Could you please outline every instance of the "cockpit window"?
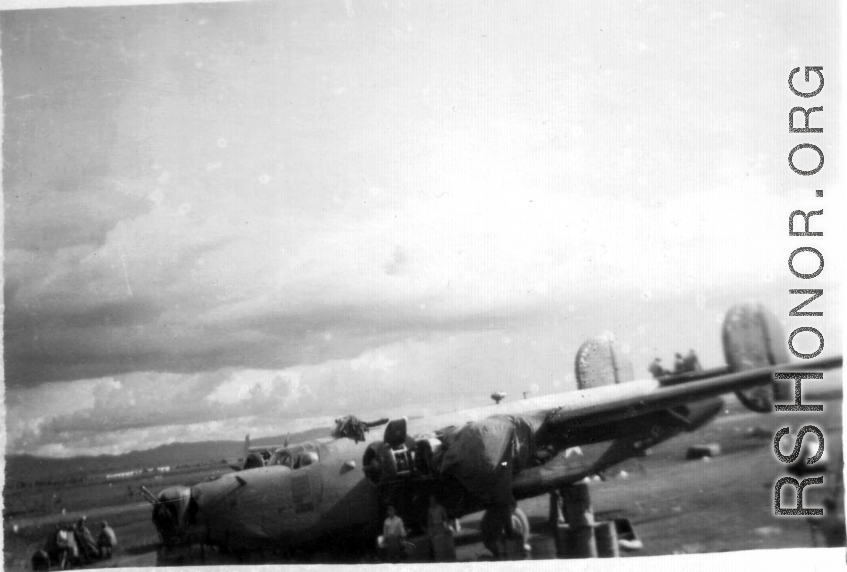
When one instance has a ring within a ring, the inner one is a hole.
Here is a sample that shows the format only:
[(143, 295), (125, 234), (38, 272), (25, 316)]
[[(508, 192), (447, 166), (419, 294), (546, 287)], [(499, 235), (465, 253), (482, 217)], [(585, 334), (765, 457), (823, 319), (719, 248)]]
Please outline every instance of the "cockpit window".
[(307, 443), (302, 445), (297, 445), (277, 450), (271, 458), (270, 465), (283, 465), (295, 470), (319, 462), (320, 458), (317, 445), (313, 443)]

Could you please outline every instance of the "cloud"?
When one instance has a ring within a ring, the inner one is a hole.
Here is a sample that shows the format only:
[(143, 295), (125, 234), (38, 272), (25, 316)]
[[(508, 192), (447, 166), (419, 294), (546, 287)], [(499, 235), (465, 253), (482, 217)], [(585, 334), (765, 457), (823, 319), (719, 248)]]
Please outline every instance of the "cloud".
[[(151, 371), (130, 373), (101, 378), (47, 383), (31, 388), (7, 387), (7, 429), (9, 452), (58, 455), (115, 453), (135, 448), (148, 448), (167, 442), (241, 438), (246, 432), (254, 436), (279, 435), (315, 426), (326, 426), (339, 415), (354, 414), (365, 419), (433, 414), (489, 404), (491, 391), (505, 391), (515, 399), (528, 391), (536, 396), (574, 389), (573, 354), (585, 339), (610, 330), (626, 347), (637, 377), (646, 376), (646, 367), (656, 355), (670, 361), (674, 351), (696, 348), (705, 367), (723, 365), (720, 331), (723, 312), (733, 303), (747, 296), (742, 290), (703, 297), (701, 305), (692, 305), (687, 296), (629, 303), (624, 314), (613, 300), (595, 299), (575, 305), (572, 310), (550, 307), (543, 320), (504, 322), (493, 328), (486, 320), (476, 325), (460, 324), (452, 331), (427, 332), (381, 343), (371, 339), (364, 350), (352, 357), (305, 360), (288, 367), (261, 369), (239, 367), (189, 373)], [(777, 310), (777, 294), (786, 290), (777, 284), (766, 290), (754, 286), (749, 290)], [(313, 342), (332, 347), (339, 339), (318, 335)], [(829, 329), (827, 343), (838, 344), (838, 334)]]
[[(520, 314), (529, 318), (546, 308), (599, 291), (637, 291), (648, 297), (705, 293), (731, 280), (757, 283), (783, 264), (770, 232), (751, 232), (751, 212), (760, 224), (778, 225), (783, 217), (760, 182), (734, 188), (716, 188), (702, 195), (670, 197), (654, 204), (631, 201), (620, 215), (617, 199), (595, 198), (589, 203), (576, 195), (532, 189), (531, 198), (495, 189), (484, 193), (482, 186), (457, 188), (443, 198), (410, 196), (389, 222), (375, 217), (286, 240), (291, 228), (303, 223), (253, 213), (239, 232), (221, 221), (224, 205), (210, 207), (211, 197), (195, 210), (213, 209), (193, 219), (162, 208), (116, 225), (100, 247), (41, 255), (14, 249), (7, 252), (7, 273), (13, 293), (8, 296), (8, 383), (93, 376), (134, 369), (184, 371), (230, 367), (281, 367), (297, 365), (304, 352), (324, 352), (323, 331), (333, 331), (332, 351), (350, 357), (363, 350), (369, 338), (438, 330), (486, 315), (494, 323)], [(727, 205), (714, 232), (714, 203)], [(483, 202), (490, 210), (484, 217), (474, 216)], [(739, 264), (738, 244), (745, 244), (744, 264)], [(239, 209), (251, 208), (244, 198)]]
[[(639, 360), (674, 340), (666, 331), (713, 322), (735, 295), (784, 293), (788, 283), (784, 193), (775, 174), (786, 167), (770, 113), (759, 104), (772, 96), (757, 72), (775, 78), (774, 61), (746, 51), (727, 63), (718, 48), (750, 26), (726, 17), (720, 31), (680, 27), (684, 9), (669, 17), (621, 15), (600, 34), (576, 18), (537, 34), (531, 22), (560, 8), (553, 4), (508, 14), (508, 26), (456, 9), (450, 28), (433, 22), (429, 12), (379, 6), (332, 3), (272, 14), (258, 27), (250, 4), (140, 8), (124, 21), (121, 10), (26, 12), (4, 17), (6, 246), (5, 255), (6, 380), (17, 448), (71, 452), (58, 436), (86, 451), (139, 442), (136, 433), (162, 440), (161, 427), (184, 427), (187, 435), (201, 427), (270, 426), (275, 415), (321, 417), (321, 404), (340, 411), (464, 400), (499, 389), (518, 395), (534, 382), (542, 392), (566, 386), (572, 350), (601, 326), (627, 337)], [(787, 39), (766, 34), (761, 53), (771, 53)], [(704, 60), (692, 68), (687, 59), (695, 48)], [(633, 50), (649, 31), (649, 51)]]
[[(348, 412), (371, 413), (382, 397), (398, 405), (423, 398), (430, 389), (422, 378), (425, 372), (420, 363), (424, 349), (414, 341), (364, 353), (352, 360), (332, 360), (319, 364), (275, 370), (230, 369), (198, 374), (181, 374), (154, 372), (132, 373), (118, 377), (45, 384), (32, 389), (10, 390), (8, 429), (11, 451), (39, 454), (115, 452), (144, 440), (132, 435), (159, 436), (146, 444), (155, 447), (165, 427), (171, 428), (170, 440), (232, 439), (243, 433), (271, 434), (303, 428), (304, 420), (313, 419), (325, 422), (328, 410), (337, 416)], [(408, 363), (411, 358), (418, 368), (411, 372), (395, 372), (394, 367), (400, 359)]]
[[(602, 290), (634, 289), (650, 297), (701, 291), (725, 282), (755, 279), (775, 266), (763, 255), (739, 263), (734, 249), (752, 236), (759, 252), (767, 252), (769, 218), (741, 216), (775, 204), (761, 171), (744, 179), (745, 164), (711, 174), (705, 182), (688, 173), (694, 151), (684, 141), (702, 138), (706, 146), (717, 136), (689, 113), (697, 98), (682, 77), (657, 77), (620, 72), (598, 79), (592, 87), (610, 100), (606, 118), (621, 137), (602, 137), (606, 129), (581, 111), (593, 105), (581, 64), (562, 77), (509, 67), (509, 62), (471, 51), (462, 66), (454, 61), (456, 38), (448, 37), (428, 55), (451, 77), (479, 73), (478, 82), (445, 90), (442, 76), (423, 68), (416, 76), (397, 61), (398, 75), (376, 73), (371, 62), (326, 45), (318, 67), (295, 51), (279, 63), (280, 45), (273, 34), (233, 35), (227, 13), (245, 17), (241, 7), (186, 7), (206, 25), (190, 29), (191, 41), (209, 41), (207, 64), (198, 71), (190, 47), (144, 11), (126, 32), (144, 46), (173, 47), (174, 59), (149, 63), (139, 53), (125, 54), (121, 34), (110, 35), (91, 52), (69, 41), (98, 31), (91, 19), (68, 20), (62, 38), (50, 40), (61, 61), (21, 52), (19, 36), (10, 35), (10, 95), (38, 87), (50, 98), (47, 106), (31, 98), (15, 102), (7, 127), (13, 141), (6, 260), (8, 384), (12, 386), (153, 370), (184, 372), (225, 368), (280, 368), (330, 358), (314, 331), (334, 331), (333, 355), (350, 359), (374, 344), (472, 321), (495, 324), (519, 314), (530, 320), (548, 308)], [(51, 148), (89, 148), (95, 158), (50, 156), (25, 134), (48, 132)], [(79, 96), (65, 93), (59, 81), (75, 81), (66, 68), (92, 71)], [(658, 104), (665, 122), (680, 126), (666, 133), (669, 143), (650, 137)], [(372, 27), (374, 41), (393, 26), (385, 13), (354, 25)], [(331, 29), (322, 24), (297, 37), (308, 46)], [(380, 77), (379, 94), (361, 82), (360, 77)], [(46, 67), (36, 82), (22, 62)], [(343, 99), (330, 96), (336, 85), (350, 86)], [(737, 222), (714, 233), (715, 219)], [(569, 93), (551, 103), (543, 93)], [(332, 54), (344, 58), (345, 66), (332, 66)], [(394, 46), (412, 58), (417, 48)], [(329, 98), (316, 106), (315, 90)], [(303, 78), (286, 88), (285, 77)], [(661, 176), (645, 167), (659, 163)], [(85, 100), (81, 116), (72, 111)]]

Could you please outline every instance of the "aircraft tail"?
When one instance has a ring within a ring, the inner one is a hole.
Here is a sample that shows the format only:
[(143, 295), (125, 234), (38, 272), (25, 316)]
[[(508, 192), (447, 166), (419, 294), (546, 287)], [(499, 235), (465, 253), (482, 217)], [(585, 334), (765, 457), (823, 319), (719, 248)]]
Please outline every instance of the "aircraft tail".
[[(735, 305), (726, 313), (722, 329), (723, 347), (728, 368), (732, 373), (780, 364), (787, 364), (790, 360), (784, 343), (785, 337), (780, 323), (775, 315), (761, 304), (749, 302)], [(791, 382), (774, 382), (770, 384), (735, 392), (740, 401), (750, 410), (762, 413), (773, 411), (774, 400), (785, 401), (791, 398)]]
[(634, 372), (632, 362), (622, 350), (620, 345), (612, 333), (606, 332), (584, 342), (577, 352), (575, 360), (575, 374), (578, 390), (627, 382), (634, 380)]
[(235, 471), (239, 471), (247, 468), (248, 459), (251, 453), (250, 450), (250, 437), (248, 433), (245, 438), (242, 454), (241, 464), (229, 464), (230, 468)]

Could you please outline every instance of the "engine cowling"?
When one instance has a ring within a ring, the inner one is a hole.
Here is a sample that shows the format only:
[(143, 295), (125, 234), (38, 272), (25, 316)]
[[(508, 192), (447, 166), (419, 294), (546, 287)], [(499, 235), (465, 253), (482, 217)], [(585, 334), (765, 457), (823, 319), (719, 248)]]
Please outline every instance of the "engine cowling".
[(415, 439), (405, 436), (401, 441), (394, 436), (391, 442), (385, 441), (379, 441), (370, 443), (363, 456), (363, 469), (371, 483), (375, 485), (382, 485), (403, 480), (429, 476), (437, 472), (437, 467), (443, 448), (441, 441), (435, 438), (427, 437)]

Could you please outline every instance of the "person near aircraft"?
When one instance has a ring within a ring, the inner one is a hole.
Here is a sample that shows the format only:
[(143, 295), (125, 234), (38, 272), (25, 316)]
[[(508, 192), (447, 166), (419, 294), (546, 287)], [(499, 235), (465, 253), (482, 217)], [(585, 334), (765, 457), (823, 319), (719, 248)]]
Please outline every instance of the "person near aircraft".
[(43, 548), (47, 553), (51, 564), (55, 563), (60, 569), (79, 562), (80, 556), (79, 549), (79, 545), (76, 540), (75, 526), (66, 526), (62, 524), (56, 523), (54, 528), (49, 534)]
[(77, 523), (74, 532), (76, 534), (78, 542), (81, 546), (82, 555), (88, 560), (93, 560), (98, 554), (97, 544), (90, 530), (86, 524), (86, 516), (82, 516)]
[(453, 542), (453, 532), (450, 527), (450, 519), (445, 508), (439, 503), (435, 495), (430, 495), (427, 522), (427, 535), (430, 542), (433, 561), (440, 562), (455, 560), (456, 556), (455, 551), (455, 546)]
[(403, 542), (407, 535), (403, 521), (396, 513), (394, 506), (387, 506), (387, 517), (384, 522), (383, 533), (386, 555), (390, 562), (396, 562), (400, 560), (403, 554)]
[(114, 531), (105, 520), (101, 524), (101, 530), (98, 539), (98, 547), (101, 558), (111, 559), (113, 550), (117, 544), (117, 539)]
[(657, 357), (653, 360), (647, 370), (652, 374), (653, 377), (657, 379), (667, 374), (661, 363), (661, 358)]
[(684, 358), (683, 363), (684, 371), (689, 372), (694, 372), (701, 371), (702, 369), (697, 355), (693, 349), (690, 350), (686, 357)]
[(685, 372), (685, 363), (684, 359), (680, 353), (675, 353), (674, 369), (674, 373), (681, 373)]

